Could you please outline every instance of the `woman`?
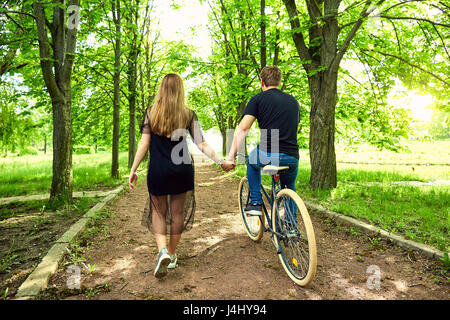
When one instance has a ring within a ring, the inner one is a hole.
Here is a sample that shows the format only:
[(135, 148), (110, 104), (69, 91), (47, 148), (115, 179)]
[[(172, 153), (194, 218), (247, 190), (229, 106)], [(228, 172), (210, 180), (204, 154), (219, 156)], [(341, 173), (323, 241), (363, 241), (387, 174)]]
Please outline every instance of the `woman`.
[[(219, 158), (212, 149), (204, 140), (195, 112), (186, 107), (183, 80), (176, 74), (167, 74), (162, 80), (153, 105), (146, 110), (140, 129), (142, 135), (129, 177), (129, 185), (132, 190), (137, 182), (136, 170), (150, 147), (150, 157), (147, 178), (147, 184), (149, 195), (142, 223), (154, 232), (156, 242), (159, 252), (154, 273), (155, 277), (160, 278), (166, 275), (168, 268), (175, 268), (177, 260), (176, 253), (176, 248), (180, 240), (183, 230), (188, 230), (192, 227), (195, 208), (194, 185), (194, 168), (192, 162), (192, 157), (187, 149), (186, 132), (189, 132), (194, 142), (201, 151), (227, 171), (231, 170), (235, 165)], [(170, 238), (169, 244), (167, 248), (167, 224), (170, 224)]]

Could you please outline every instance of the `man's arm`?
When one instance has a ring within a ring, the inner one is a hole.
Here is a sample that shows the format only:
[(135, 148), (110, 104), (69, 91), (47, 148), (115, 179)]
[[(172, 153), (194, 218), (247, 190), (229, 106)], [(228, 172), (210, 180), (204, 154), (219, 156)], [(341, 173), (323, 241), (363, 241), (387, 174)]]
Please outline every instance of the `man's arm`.
[(239, 149), (239, 148), (245, 140), (245, 138), (256, 118), (257, 117), (255, 117), (251, 115), (245, 115), (239, 124), (234, 135), (232, 144), (229, 153), (228, 157), (226, 160), (235, 162), (234, 161), (234, 160)]

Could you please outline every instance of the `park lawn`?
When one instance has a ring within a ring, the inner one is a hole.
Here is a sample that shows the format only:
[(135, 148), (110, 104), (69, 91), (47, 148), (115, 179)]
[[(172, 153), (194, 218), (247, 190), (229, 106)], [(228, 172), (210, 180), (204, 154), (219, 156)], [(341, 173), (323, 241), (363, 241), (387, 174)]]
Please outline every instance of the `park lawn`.
[(21, 270), (30, 270), (34, 269), (53, 243), (67, 231), (69, 227), (98, 202), (98, 198), (86, 198), (75, 199), (73, 204), (61, 206), (54, 208), (48, 207), (46, 200), (37, 200), (24, 202), (19, 204), (15, 203), (11, 203), (0, 206), (0, 292), (4, 292), (6, 288), (18, 287), (25, 279), (24, 277), (29, 273), (21, 273)]
[[(44, 194), (50, 191), (52, 176), (52, 155), (46, 155), (0, 158), (0, 197), (7, 197), (23, 195)], [(108, 152), (101, 152), (94, 154), (73, 155), (73, 185), (74, 191), (82, 191), (104, 189), (109, 189), (122, 183), (123, 179), (117, 180), (110, 178), (111, 162), (111, 154)], [(122, 178), (129, 173), (128, 164), (128, 152), (121, 152), (119, 155), (119, 171)]]
[[(376, 147), (365, 144), (359, 145), (357, 149), (353, 150), (343, 145), (336, 145), (336, 156), (338, 173), (345, 169), (345, 175), (341, 176), (341, 179), (348, 179), (345, 181), (362, 182), (405, 181), (421, 181), (450, 180), (450, 141), (446, 141), (421, 142), (413, 141), (405, 144), (408, 151), (404, 152), (395, 152), (387, 150), (379, 151)], [(309, 166), (309, 151), (306, 149), (300, 149), (300, 160), (304, 165)], [(352, 173), (350, 169), (354, 169)]]
[[(434, 186), (418, 187), (394, 185), (390, 185), (390, 182), (399, 181), (418, 180), (415, 174), (402, 174), (392, 170), (391, 166), (386, 166), (385, 171), (373, 170), (365, 170), (354, 165), (351, 169), (338, 167), (338, 187), (330, 191), (314, 191), (310, 189), (308, 184), (310, 173), (309, 163), (301, 161), (296, 185), (297, 193), (305, 200), (320, 204), (330, 210), (351, 216), (386, 230), (400, 234), (409, 239), (434, 246), (441, 250), (449, 251), (449, 240), (448, 233), (450, 228), (448, 203), (450, 199), (449, 194), (450, 186)], [(243, 177), (246, 173), (245, 165), (237, 165), (236, 174)], [(270, 176), (263, 175), (262, 180), (265, 185), (271, 185)], [(356, 183), (366, 183), (368, 182), (380, 182), (380, 185), (361, 185)]]
[(92, 197), (85, 197), (81, 198), (76, 198), (73, 204), (53, 207), (49, 206), (47, 199), (39, 200), (32, 200), (18, 203), (16, 202), (5, 204), (0, 205), (0, 221), (14, 217), (21, 216), (25, 216), (31, 213), (37, 214), (38, 215), (45, 216), (45, 213), (54, 212), (59, 215), (65, 215), (69, 212), (74, 211), (80, 213), (86, 212), (92, 205), (98, 202), (98, 198)]
[(338, 161), (357, 163), (371, 163), (394, 164), (436, 165), (450, 165), (449, 151), (450, 149), (450, 140), (445, 140), (441, 141), (432, 141), (428, 142), (410, 141), (404, 143), (406, 150), (399, 152), (384, 150), (380, 151), (374, 146), (363, 144), (357, 146), (357, 148), (353, 149), (341, 144), (336, 144), (336, 156)]

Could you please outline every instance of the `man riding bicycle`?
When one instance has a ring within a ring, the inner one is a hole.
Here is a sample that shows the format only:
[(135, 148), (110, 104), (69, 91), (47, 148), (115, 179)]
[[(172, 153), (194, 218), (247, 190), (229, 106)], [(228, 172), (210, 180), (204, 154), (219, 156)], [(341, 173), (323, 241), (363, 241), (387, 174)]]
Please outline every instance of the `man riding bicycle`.
[(241, 120), (235, 133), (227, 161), (234, 162), (237, 153), (253, 123), (257, 118), (260, 129), (260, 143), (249, 155), (247, 166), (247, 175), (250, 192), (250, 200), (245, 209), (246, 215), (262, 216), (262, 197), (260, 189), (261, 179), (261, 168), (269, 164), (277, 166), (289, 166), (289, 169), (280, 173), (281, 187), (295, 190), (295, 183), (298, 170), (299, 156), (297, 138), (297, 132), (299, 121), (299, 103), (292, 95), (285, 93), (278, 89), (282, 75), (281, 70), (275, 66), (267, 66), (262, 69), (260, 76), (262, 91), (251, 98), (245, 109)]

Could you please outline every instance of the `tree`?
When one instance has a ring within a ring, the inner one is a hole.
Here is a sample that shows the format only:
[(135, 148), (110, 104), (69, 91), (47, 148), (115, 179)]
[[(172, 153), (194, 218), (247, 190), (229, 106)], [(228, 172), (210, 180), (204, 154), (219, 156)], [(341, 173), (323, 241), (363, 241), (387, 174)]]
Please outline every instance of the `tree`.
[[(259, 17), (253, 10), (253, 6), (258, 3), (263, 14), (265, 7), (265, 1), (260, 2), (254, 1), (233, 2), (220, 0), (213, 4), (208, 0), (211, 11), (211, 19), (214, 23), (215, 28), (211, 28), (212, 37), (215, 43), (214, 54), (210, 59), (210, 63), (202, 66), (206, 74), (216, 73), (220, 74), (221, 78), (214, 77), (213, 81), (207, 84), (212, 90), (209, 95), (216, 96), (215, 101), (220, 101), (220, 105), (216, 105), (212, 110), (222, 136), (222, 151), (225, 155), (227, 143), (227, 133), (229, 129), (234, 129), (239, 121), (249, 98), (254, 90), (253, 85), (258, 76), (262, 64), (266, 63), (267, 58), (266, 49), (266, 34), (264, 17)], [(259, 55), (259, 64), (257, 57), (254, 53), (257, 50)], [(224, 97), (219, 98), (222, 93)]]
[[(338, 0), (306, 0), (298, 7), (295, 0), (283, 0), (289, 19), (292, 31), (292, 38), (300, 58), (301, 63), (307, 75), (311, 100), (310, 123), (310, 153), (311, 167), (310, 186), (314, 189), (327, 189), (336, 187), (337, 181), (335, 146), (335, 115), (337, 99), (337, 85), (340, 64), (356, 35), (361, 32), (363, 23), (367, 21), (372, 13), (376, 12), (378, 17), (389, 21), (400, 20), (427, 21), (431, 23), (439, 36), (438, 27), (448, 27), (448, 23), (434, 22), (426, 18), (404, 16), (400, 9), (404, 5), (425, 1), (406, 0), (401, 2), (380, 0), (376, 1), (371, 0), (355, 2), (350, 2)], [(394, 58), (417, 70), (430, 74), (444, 84), (448, 82), (437, 73), (433, 73), (406, 58), (377, 48), (366, 49), (368, 42), (375, 42), (379, 48), (385, 45), (387, 39), (381, 39), (372, 32), (364, 31), (364, 42), (360, 44), (359, 50), (368, 54), (372, 51), (386, 58)], [(448, 15), (442, 14), (437, 19), (448, 18)], [(416, 12), (423, 12), (424, 8), (416, 8)], [(348, 5), (339, 12), (341, 4)], [(435, 4), (428, 0), (430, 6)]]
[[(46, 5), (39, 1), (34, 2), (32, 6), (37, 28), (37, 34), (39, 41), (40, 62), (44, 81), (52, 102), (53, 120), (53, 172), (50, 196), (50, 202), (62, 200), (72, 203), (72, 186), (73, 182), (72, 173), (72, 115), (71, 92), (71, 77), (75, 54), (77, 30), (76, 20), (79, 8), (79, 0), (69, 0), (69, 7), (72, 11), (68, 13), (64, 0), (53, 2), (53, 21), (49, 21), (46, 15)], [(74, 19), (68, 28), (65, 21), (68, 17)], [(52, 40), (49, 40), (49, 33)]]
[(129, 127), (128, 158), (128, 168), (131, 168), (133, 163), (136, 150), (136, 107), (138, 95), (137, 88), (137, 83), (138, 59), (141, 52), (141, 47), (146, 28), (150, 23), (149, 13), (153, 7), (153, 0), (151, 3), (147, 1), (143, 18), (141, 25), (139, 19), (141, 15), (139, 8), (140, 2), (141, 1), (137, 0), (134, 3), (132, 0), (127, 12), (127, 37), (126, 41), (128, 45), (127, 69), (128, 89), (127, 97), (129, 108)]
[(120, 4), (120, 0), (112, 0), (112, 15), (115, 28), (114, 61), (114, 72), (113, 79), (114, 83), (113, 114), (113, 131), (112, 156), (111, 177), (116, 178), (120, 178), (119, 171), (119, 150), (120, 118), (120, 91), (121, 51), (121, 21), (122, 17)]

